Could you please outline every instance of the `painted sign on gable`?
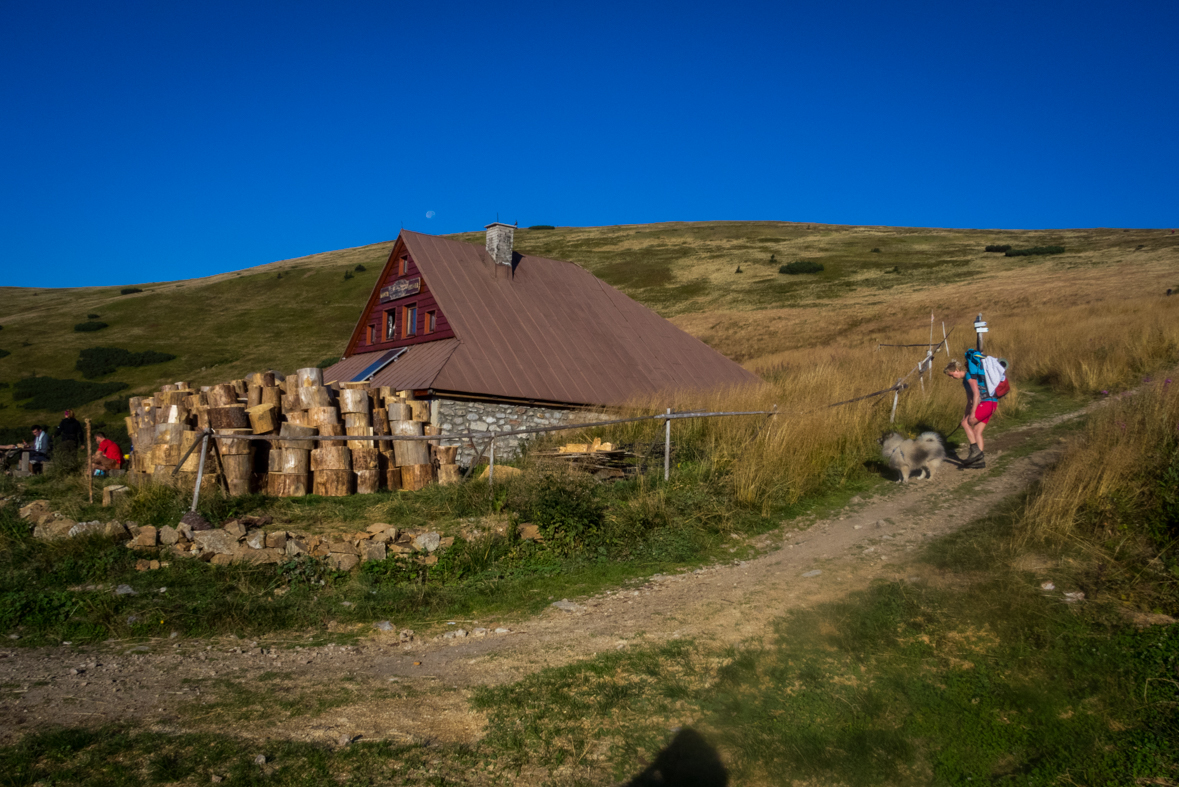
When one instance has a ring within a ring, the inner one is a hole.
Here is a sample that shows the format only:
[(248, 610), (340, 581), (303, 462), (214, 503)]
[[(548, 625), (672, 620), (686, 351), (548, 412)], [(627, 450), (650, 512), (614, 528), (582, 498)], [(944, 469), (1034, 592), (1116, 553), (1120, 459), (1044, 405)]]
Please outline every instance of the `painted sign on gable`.
[(416, 278), (397, 281), (393, 284), (385, 287), (380, 291), (380, 302), (385, 302), (416, 294), (420, 291), (421, 281), (420, 277)]

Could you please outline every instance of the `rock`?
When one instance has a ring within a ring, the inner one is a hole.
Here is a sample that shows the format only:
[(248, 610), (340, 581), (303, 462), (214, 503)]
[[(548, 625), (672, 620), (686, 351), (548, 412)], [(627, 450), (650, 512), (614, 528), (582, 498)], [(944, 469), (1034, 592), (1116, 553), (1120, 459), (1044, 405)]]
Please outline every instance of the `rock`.
[(241, 523), (248, 528), (258, 528), (272, 523), (273, 519), (269, 515), (257, 516), (248, 515), (240, 518)]
[(286, 540), (285, 549), (287, 556), (294, 557), (309, 554), (308, 546), (301, 540), (293, 537)]
[(472, 630), (472, 635), (478, 637), (484, 637), (489, 633), (488, 629), (481, 627), (477, 627)]
[(388, 530), (391, 526), (385, 523), (374, 523), (366, 528), (367, 533), (374, 535), (382, 533)]
[(816, 577), (822, 574), (822, 570), (815, 570), (809, 571), (802, 574), (801, 573), (801, 577), (806, 578)]
[(264, 531), (258, 530), (252, 530), (246, 537), (245, 541), (248, 547), (255, 550), (264, 549), (266, 546), (266, 535)]
[(189, 530), (194, 533), (213, 529), (212, 525), (200, 515), (198, 513), (189, 511), (181, 518), (180, 524), (188, 526)]
[(116, 538), (121, 540), (131, 536), (125, 525), (115, 519), (107, 523), (95, 521), (80, 523), (71, 528), (68, 534), (71, 537), (98, 535)]
[(239, 550), (233, 556), (236, 561), (245, 563), (256, 564), (272, 564), (282, 562), (286, 559), (286, 553), (285, 549), (269, 548), (261, 548), (257, 549), (248, 547), (242, 550), (239, 546)]
[(440, 542), (439, 549), (444, 550), (454, 545), (455, 538), (451, 536), (441, 538)]
[(221, 783), (224, 779), (224, 777), (219, 775), (213, 774), (211, 777), (211, 783)]
[(559, 601), (553, 602), (550, 606), (563, 611), (573, 613), (583, 611), (584, 607), (566, 599), (563, 599)]
[(428, 566), (437, 564), (439, 558), (435, 555), (431, 555), (427, 556), (419, 557), (418, 561), (420, 564)]
[(412, 554), (417, 551), (412, 546), (394, 543), (392, 544), (386, 544), (387, 554), (398, 554), (396, 555)]
[(229, 566), (233, 561), (233, 557), (231, 554), (221, 553), (213, 554), (211, 560), (209, 561), (212, 565), (221, 566)]
[(530, 523), (522, 523), (517, 528), (517, 534), (521, 540), (534, 541), (538, 542), (543, 540), (538, 526)]
[(170, 526), (163, 526), (156, 532), (160, 545), (170, 546), (176, 544), (180, 538), (180, 533), (174, 528)]
[(265, 538), (265, 547), (273, 549), (285, 549), (287, 542), (287, 535), (285, 531), (267, 532)]
[(158, 560), (149, 560), (148, 570), (158, 570), (161, 566), (161, 562)]
[(331, 541), (328, 548), (330, 553), (337, 554), (343, 554), (354, 555), (358, 557), (361, 555), (359, 547), (349, 541)]
[(441, 536), (436, 532), (428, 532), (417, 536), (411, 541), (412, 546), (419, 551), (423, 551), (431, 553), (437, 550), (441, 543)]
[(400, 643), (405, 644), (412, 642), (415, 638), (415, 632), (412, 630), (405, 629), (400, 631), (398, 635)]
[(74, 520), (65, 518), (46, 518), (43, 522), (34, 528), (34, 537), (43, 540), (57, 540), (64, 539), (69, 537), (70, 530), (78, 524)]
[(388, 536), (391, 541), (396, 541), (399, 537), (401, 533), (400, 529), (396, 527), (392, 526), (388, 526), (384, 532)]
[(184, 523), (182, 523), (177, 526), (176, 531), (178, 535), (179, 539), (183, 539), (188, 541), (192, 541), (194, 532), (191, 526)]
[(510, 629), (505, 628), (501, 627), (497, 627), (493, 633), (497, 635), (504, 635), (510, 633)]
[(247, 529), (240, 521), (235, 519), (236, 520), (231, 520), (224, 524), (222, 528), (224, 532), (228, 533), (236, 539), (241, 539), (246, 535)]
[(202, 552), (209, 552), (218, 554), (229, 555), (233, 553), (237, 540), (230, 534), (223, 530), (212, 529), (194, 532), (194, 542)]
[(381, 561), (386, 559), (386, 545), (382, 542), (367, 541), (362, 544), (363, 559), (366, 561)]
[(356, 554), (346, 553), (336, 553), (334, 552), (328, 555), (328, 564), (334, 569), (344, 571), (349, 571), (356, 567), (360, 562), (359, 558)]
[(266, 756), (262, 754), (258, 754), (254, 759), (255, 764), (261, 765), (265, 765), (267, 761)]
[(117, 586), (114, 591), (115, 595), (137, 595), (136, 591), (128, 585), (122, 584)]
[(393, 632), (394, 628), (390, 621), (384, 620), (386, 621), (381, 621), (374, 624), (374, 628), (380, 631)]
[(19, 509), (19, 517), (23, 520), (29, 520), (35, 525), (41, 524), (42, 520), (51, 515), (50, 505), (48, 500), (41, 499), (33, 501)]
[(157, 546), (158, 531), (154, 526), (146, 525), (141, 527), (133, 541), (134, 547), (153, 547)]
[(149, 570), (150, 566), (150, 561), (145, 559), (141, 559), (136, 561), (135, 569), (138, 571), (144, 571)]

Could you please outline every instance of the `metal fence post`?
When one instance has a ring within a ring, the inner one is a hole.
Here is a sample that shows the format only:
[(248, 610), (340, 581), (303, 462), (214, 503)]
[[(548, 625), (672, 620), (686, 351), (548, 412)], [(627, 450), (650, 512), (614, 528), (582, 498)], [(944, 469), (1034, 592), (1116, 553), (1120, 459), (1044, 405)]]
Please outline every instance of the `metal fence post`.
[(202, 480), (204, 467), (206, 459), (209, 436), (209, 431), (206, 430), (203, 437), (196, 481), (192, 503), (190, 511), (195, 512), (197, 508)]
[[(664, 468), (664, 481), (669, 480), (670, 464), (670, 432), (671, 418), (665, 419), (665, 445)], [(672, 409), (667, 407), (666, 414), (669, 415), (672, 413)]]

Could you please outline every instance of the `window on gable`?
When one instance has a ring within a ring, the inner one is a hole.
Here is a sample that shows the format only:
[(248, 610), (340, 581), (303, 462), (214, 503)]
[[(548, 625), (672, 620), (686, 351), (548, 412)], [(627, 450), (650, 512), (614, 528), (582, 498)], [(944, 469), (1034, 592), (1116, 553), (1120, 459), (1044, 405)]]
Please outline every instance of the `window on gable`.
[(431, 310), (426, 312), (425, 316), (424, 333), (431, 334), (435, 332), (436, 328), (436, 311)]
[(400, 258), (399, 262), (398, 271), (398, 275), (406, 275), (408, 272), (408, 256), (406, 255)]
[(403, 309), (403, 337), (411, 337), (416, 335), (417, 331), (417, 308), (416, 303), (407, 305)]
[(385, 340), (391, 340), (396, 338), (395, 329), (395, 309), (390, 309), (385, 312)]
[(375, 327), (371, 325), (367, 325), (367, 339), (366, 344), (371, 345), (375, 343)]

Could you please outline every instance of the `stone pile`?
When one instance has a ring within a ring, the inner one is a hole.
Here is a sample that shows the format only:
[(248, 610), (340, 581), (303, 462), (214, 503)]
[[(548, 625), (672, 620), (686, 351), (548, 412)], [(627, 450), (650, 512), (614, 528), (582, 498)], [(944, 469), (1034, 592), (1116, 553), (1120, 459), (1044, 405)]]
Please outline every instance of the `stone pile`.
[[(383, 523), (370, 524), (364, 531), (332, 534), (304, 534), (282, 530), (262, 530), (272, 520), (268, 517), (243, 517), (225, 522), (220, 528), (213, 528), (198, 517), (188, 515), (176, 527), (141, 525), (131, 522), (76, 522), (50, 510), (48, 502), (40, 499), (20, 509), (20, 516), (34, 526), (34, 537), (45, 540), (56, 540), (94, 534), (126, 539), (128, 548), (153, 551), (159, 554), (198, 559), (217, 565), (228, 565), (236, 563), (275, 564), (305, 556), (325, 558), (332, 569), (349, 571), (363, 562), (391, 559), (409, 560), (425, 566), (437, 563), (439, 553), (452, 546), (455, 539), (424, 529), (404, 529)], [(143, 559), (136, 564), (140, 570), (152, 570), (167, 564), (155, 560)]]
[[(285, 497), (314, 494), (338, 496), (389, 489), (418, 490), (430, 483), (458, 483), (457, 447), (440, 447), (433, 441), (364, 439), (379, 436), (419, 437), (439, 434), (431, 419), (431, 402), (414, 399), (413, 392), (359, 383), (324, 381), (319, 368), (305, 368), (290, 377), (272, 371), (252, 374), (246, 378), (193, 390), (186, 381), (167, 385), (150, 397), (132, 397), (126, 423), (133, 447), (129, 481), (194, 484), (201, 463), (199, 444), (204, 430), (212, 428), (219, 437), (211, 443), (203, 471), (211, 484), (219, 473), (231, 495), (259, 492)], [(260, 440), (224, 439), (236, 435), (271, 435), (290, 439)], [(321, 436), (356, 437), (347, 441), (317, 441)]]

